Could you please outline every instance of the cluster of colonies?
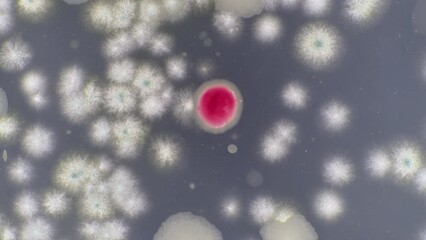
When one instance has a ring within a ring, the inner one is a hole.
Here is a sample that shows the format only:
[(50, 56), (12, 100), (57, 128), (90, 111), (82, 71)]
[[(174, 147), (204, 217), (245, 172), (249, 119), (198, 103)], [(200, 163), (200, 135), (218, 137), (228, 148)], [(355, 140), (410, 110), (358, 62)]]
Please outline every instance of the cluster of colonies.
[[(113, 148), (114, 159), (133, 159), (141, 153), (143, 144), (147, 146), (156, 166), (165, 167), (176, 165), (182, 152), (180, 139), (171, 133), (151, 137), (150, 127), (170, 111), (177, 122), (190, 128), (195, 124), (209, 133), (221, 133), (231, 128), (238, 122), (242, 109), (242, 97), (237, 87), (228, 81), (214, 81), (203, 84), (195, 91), (187, 81), (193, 65), (197, 74), (206, 79), (211, 76), (213, 62), (210, 58), (192, 65), (186, 52), (175, 54), (175, 38), (163, 30), (162, 25), (183, 21), (192, 12), (208, 12), (214, 3), (217, 10), (212, 17), (212, 25), (225, 41), (238, 41), (246, 27), (245, 17), (256, 15), (264, 9), (265, 13), (254, 17), (251, 28), (254, 40), (265, 46), (272, 45), (285, 35), (285, 24), (277, 12), (300, 9), (305, 16), (314, 19), (327, 15), (334, 7), (331, 0), (251, 0), (244, 4), (223, 0), (185, 0), (152, 0), (134, 1), (94, 0), (84, 6), (83, 17), (87, 26), (105, 37), (101, 45), (103, 57), (107, 60), (106, 72), (101, 76), (91, 76), (80, 64), (71, 64), (60, 71), (56, 88), (61, 114), (69, 123), (87, 128), (89, 142), (102, 149)], [(129, 221), (140, 216), (149, 208), (148, 199), (142, 191), (139, 181), (130, 170), (106, 156), (93, 156), (85, 151), (62, 154), (52, 175), (52, 185), (40, 194), (26, 189), (30, 186), (40, 162), (55, 153), (58, 135), (46, 124), (19, 120), (19, 113), (8, 113), (6, 93), (0, 92), (0, 140), (5, 147), (19, 142), (22, 156), (9, 161), (5, 153), (2, 158), (8, 163), (7, 174), (12, 183), (25, 188), (14, 197), (13, 214), (20, 220), (11, 222), (7, 217), (0, 217), (0, 239), (30, 239), (35, 240), (61, 239), (54, 227), (75, 209), (79, 219), (78, 232), (83, 239), (127, 239), (130, 230)], [(12, 73), (20, 73), (20, 88), (29, 107), (37, 111), (43, 111), (52, 103), (48, 94), (49, 79), (41, 69), (28, 69), (33, 59), (33, 51), (26, 41), (11, 34), (16, 16), (29, 23), (41, 23), (54, 13), (57, 2), (51, 0), (2, 0), (0, 4), (0, 36), (5, 39), (0, 47), (0, 69)], [(314, 20), (301, 28), (293, 39), (295, 57), (301, 64), (315, 71), (329, 70), (335, 67), (343, 51), (343, 40), (338, 30), (327, 22)], [(248, 211), (254, 222), (261, 226), (260, 234), (264, 240), (272, 240), (284, 235), (291, 239), (313, 240), (318, 238), (310, 223), (292, 207), (266, 196), (258, 196), (249, 204)], [(197, 239), (200, 235), (209, 240), (223, 239), (220, 231), (204, 218), (190, 213), (177, 213), (165, 220), (154, 236), (155, 240)], [(393, 164), (388, 163), (387, 152), (380, 152), (369, 167), (375, 175), (383, 176), (390, 168), (402, 180), (413, 179), (420, 190), (425, 178), (420, 170), (421, 163), (418, 149), (407, 143), (392, 150)], [(292, 121), (284, 119), (276, 122), (264, 136), (261, 146), (262, 157), (269, 162), (280, 162), (297, 142), (298, 127)], [(375, 22), (383, 11), (387, 1), (369, 0), (345, 0), (343, 4), (343, 16), (352, 23), (363, 28)], [(337, 99), (324, 104), (319, 113), (323, 128), (330, 132), (340, 132), (348, 126), (351, 110)], [(349, 183), (353, 177), (351, 162), (341, 156), (335, 156), (325, 164), (324, 175), (329, 184), (340, 186)], [(332, 190), (320, 192), (315, 199), (314, 207), (318, 216), (324, 219), (336, 219), (343, 211), (343, 200)], [(309, 102), (308, 91), (300, 81), (285, 83), (281, 96), (284, 105), (293, 110), (303, 110)], [(227, 218), (239, 216), (240, 202), (232, 196), (221, 203), (221, 211)], [(251, 186), (260, 186), (263, 178), (258, 171), (248, 173), (247, 180)], [(137, 60), (131, 56), (136, 52), (146, 52), (152, 59)], [(85, 0), (63, 0), (69, 4), (82, 4)], [(229, 152), (236, 152), (236, 146), (232, 145)]]

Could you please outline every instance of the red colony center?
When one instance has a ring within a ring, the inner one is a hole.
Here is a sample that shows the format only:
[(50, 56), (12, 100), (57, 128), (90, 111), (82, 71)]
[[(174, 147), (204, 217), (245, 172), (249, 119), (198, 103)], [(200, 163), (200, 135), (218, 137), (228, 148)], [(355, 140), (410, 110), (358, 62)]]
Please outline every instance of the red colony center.
[(218, 128), (224, 126), (232, 120), (235, 115), (236, 108), (238, 103), (235, 95), (232, 90), (225, 86), (212, 86), (206, 89), (201, 95), (198, 102), (198, 111), (200, 116), (205, 123), (213, 127)]

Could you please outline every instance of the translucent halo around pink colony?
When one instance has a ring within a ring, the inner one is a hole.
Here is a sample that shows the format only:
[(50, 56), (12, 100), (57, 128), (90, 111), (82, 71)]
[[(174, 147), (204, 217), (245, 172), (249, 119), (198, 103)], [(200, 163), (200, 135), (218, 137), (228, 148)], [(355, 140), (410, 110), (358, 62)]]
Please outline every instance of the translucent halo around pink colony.
[(237, 124), (240, 118), (242, 112), (243, 102), (242, 95), (236, 86), (232, 83), (226, 80), (212, 80), (201, 85), (196, 92), (195, 97), (196, 112), (195, 113), (197, 122), (202, 129), (213, 134), (219, 134), (225, 132)]

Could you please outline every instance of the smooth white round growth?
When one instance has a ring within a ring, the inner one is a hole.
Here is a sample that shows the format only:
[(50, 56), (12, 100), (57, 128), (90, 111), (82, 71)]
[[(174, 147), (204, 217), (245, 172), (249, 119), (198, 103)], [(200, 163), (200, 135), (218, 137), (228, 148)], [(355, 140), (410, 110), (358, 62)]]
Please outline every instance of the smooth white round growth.
[(282, 239), (291, 240), (318, 240), (318, 235), (312, 225), (307, 221), (305, 217), (301, 215), (296, 213), (291, 216), (290, 218), (283, 222), (276, 220), (271, 221), (262, 226), (260, 230), (260, 234), (263, 240), (284, 240)]
[(243, 1), (225, 0), (214, 0), (215, 4), (215, 7), (216, 11), (222, 11), (231, 13), (237, 16), (242, 17), (248, 18), (261, 13), (264, 7), (264, 1), (262, 0), (247, 0)]
[(223, 240), (222, 235), (220, 231), (206, 219), (200, 216), (193, 215), (192, 213), (186, 212), (182, 212), (173, 215), (166, 219), (161, 225), (159, 229), (154, 236), (152, 240), (199, 240), (201, 236), (202, 240)]

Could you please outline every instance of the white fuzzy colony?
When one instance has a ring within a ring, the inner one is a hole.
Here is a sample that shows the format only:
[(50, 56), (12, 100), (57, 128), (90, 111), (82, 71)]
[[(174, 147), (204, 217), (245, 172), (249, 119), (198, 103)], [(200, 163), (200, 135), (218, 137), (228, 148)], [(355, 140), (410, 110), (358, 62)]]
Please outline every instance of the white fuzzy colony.
[(152, 55), (158, 57), (162, 57), (167, 55), (170, 54), (175, 44), (174, 41), (173, 37), (167, 34), (163, 33), (159, 33), (155, 35), (154, 35), (151, 40), (149, 45), (149, 49)]
[(0, 227), (0, 237), (5, 240), (13, 240), (17, 239), (17, 235), (18, 235), (16, 227), (8, 223), (2, 223)]
[(354, 172), (352, 163), (347, 159), (345, 157), (339, 156), (334, 156), (327, 160), (324, 165), (323, 172), (323, 176), (328, 183), (334, 186), (342, 186), (346, 185), (353, 180), (354, 176)]
[(238, 217), (238, 216), (240, 213), (241, 209), (240, 202), (234, 197), (230, 198), (227, 198), (222, 201), (221, 206), (221, 212), (225, 218), (232, 219)]
[(301, 83), (297, 82), (291, 82), (287, 84), (286, 84), (283, 89), (281, 93), (281, 99), (284, 105), (289, 108), (292, 109), (296, 110), (300, 110), (305, 108), (309, 99), (308, 94), (308, 90)]
[(143, 99), (139, 107), (140, 113), (145, 119), (151, 120), (155, 120), (160, 118), (164, 116), (164, 115), (168, 110), (171, 103), (173, 93), (170, 87), (166, 89), (162, 92), (158, 93), (158, 95), (151, 95)]
[(242, 33), (242, 31), (244, 27), (244, 23), (242, 19), (229, 13), (223, 12), (219, 12), (214, 14), (213, 21), (213, 25), (215, 28), (225, 39), (230, 40), (235, 40), (239, 38)]
[(70, 123), (77, 124), (81, 124), (99, 111), (99, 107), (102, 101), (102, 92), (95, 82), (88, 80), (85, 71), (80, 66), (74, 65), (68, 67), (61, 71), (58, 86), (58, 94), (60, 98), (60, 109), (63, 115)]
[(322, 124), (326, 131), (333, 132), (338, 132), (342, 131), (347, 128), (350, 122), (351, 112), (349, 108), (346, 105), (339, 101), (330, 101), (324, 105), (320, 110), (320, 115)]
[[(128, 234), (128, 226), (122, 221), (125, 219), (132, 219), (138, 217), (147, 210), (148, 202), (145, 194), (141, 192), (140, 185), (138, 180), (131, 171), (124, 167), (120, 167), (114, 168), (108, 160), (103, 157), (95, 158), (86, 154), (71, 154), (62, 159), (56, 169), (54, 181), (56, 190), (46, 193), (43, 204), (47, 214), (54, 216), (62, 216), (70, 211), (72, 206), (70, 203), (75, 202), (79, 214), (79, 218), (84, 222), (79, 230), (81, 235), (86, 239), (126, 239)], [(121, 215), (123, 219), (116, 219), (116, 215)]]
[(25, 153), (37, 160), (42, 159), (46, 157), (52, 153), (55, 148), (55, 137), (53, 132), (49, 129), (39, 124), (36, 124), (25, 131), (25, 132), (22, 138), (22, 147)]
[(334, 27), (326, 23), (320, 22), (314, 22), (306, 25), (297, 33), (294, 41), (296, 57), (306, 66), (314, 70), (326, 70), (334, 67), (341, 54), (343, 46), (341, 36)]
[(411, 142), (407, 141), (403, 141), (392, 148), (392, 153), (393, 167), (394, 173), (397, 178), (401, 180), (409, 180), (413, 178), (423, 165), (423, 157), (422, 153), (418, 147)]
[(81, 225), (79, 230), (80, 234), (84, 239), (91, 240), (118, 240), (127, 239), (129, 232), (129, 227), (123, 219), (113, 219), (101, 222), (95, 221), (85, 222)]
[(306, 15), (316, 17), (320, 17), (325, 15), (330, 11), (332, 2), (331, 0), (305, 0), (303, 5), (303, 9)]
[(133, 61), (129, 59), (121, 59), (119, 60), (113, 61), (108, 65), (107, 74), (109, 80), (118, 83), (127, 83), (131, 81), (132, 81), (136, 68), (136, 63)]
[(0, 36), (5, 36), (9, 34), (13, 28), (15, 24), (15, 19), (13, 15), (13, 12), (9, 9), (0, 7)]
[(33, 217), (38, 213), (40, 205), (38, 198), (34, 193), (30, 192), (21, 192), (16, 198), (14, 202), (14, 211), (17, 215), (18, 216), (26, 220), (28, 220)]
[(113, 60), (122, 58), (126, 57), (134, 50), (135, 46), (135, 42), (129, 33), (122, 32), (114, 34), (114, 36), (110, 38), (105, 41), (103, 45), (103, 53), (105, 57)]
[(17, 0), (16, 2), (16, 6), (18, 14), (26, 20), (33, 22), (39, 22), (46, 19), (49, 14), (53, 11), (54, 4), (54, 0), (39, 0), (35, 1), (31, 0)]
[(33, 70), (26, 73), (21, 79), (21, 90), (26, 96), (27, 101), (30, 106), (36, 110), (40, 110), (46, 108), (49, 100), (47, 94), (47, 79), (45, 75), (41, 72), (37, 70)]
[(112, 137), (114, 141), (114, 147), (116, 150), (116, 155), (125, 158), (133, 157), (138, 154), (139, 147), (144, 143), (144, 139), (147, 132), (147, 129), (138, 119), (129, 117), (129, 118), (119, 120), (115, 121), (112, 125)]
[(93, 122), (90, 127), (90, 139), (92, 144), (100, 146), (104, 146), (105, 145), (109, 142), (111, 134), (111, 124), (109, 123), (107, 118), (103, 117), (101, 117)]
[(377, 149), (370, 152), (367, 159), (366, 164), (366, 168), (370, 175), (374, 177), (375, 178), (381, 178), (385, 176), (391, 169), (391, 161), (388, 153), (385, 151), (381, 149)]
[(136, 98), (136, 94), (130, 87), (119, 85), (110, 85), (106, 90), (104, 94), (105, 101), (105, 105), (107, 109), (110, 113), (117, 114), (121, 114), (128, 113), (134, 110), (137, 102)]
[(424, 169), (420, 169), (414, 178), (414, 184), (415, 188), (418, 192), (422, 194), (426, 193), (426, 170)]
[(180, 146), (175, 139), (171, 138), (163, 137), (161, 137), (153, 141), (152, 150), (153, 157), (156, 165), (163, 168), (164, 167), (171, 167), (175, 166), (180, 159), (181, 158), (180, 153), (181, 155), (181, 148)]
[(186, 61), (183, 57), (172, 57), (167, 60), (166, 65), (166, 70), (170, 79), (174, 80), (181, 81), (185, 79), (187, 76), (187, 65), (188, 65)]
[(26, 185), (33, 179), (34, 175), (34, 168), (32, 164), (28, 161), (21, 158), (16, 159), (18, 160), (12, 162), (8, 167), (8, 178), (13, 182), (16, 184), (21, 185)]
[(26, 221), (22, 226), (20, 232), (20, 239), (25, 240), (48, 240), (53, 239), (54, 231), (54, 225), (44, 218), (40, 217), (37, 217), (37, 218)]
[(0, 117), (0, 139), (2, 143), (11, 143), (16, 137), (20, 129), (18, 120), (15, 117), (7, 115), (5, 116)]
[(113, 206), (111, 201), (110, 201), (108, 189), (101, 183), (96, 183), (96, 185), (90, 183), (86, 185), (82, 195), (79, 200), (79, 211), (81, 216), (86, 219), (91, 220), (104, 220), (110, 218), (113, 214)]
[(42, 205), (45, 211), (48, 215), (55, 216), (60, 216), (65, 214), (69, 210), (70, 202), (69, 198), (68, 197), (65, 192), (57, 190), (53, 190), (48, 192), (44, 195)]
[(186, 89), (177, 93), (176, 96), (173, 107), (172, 106), (173, 111), (173, 115), (179, 123), (180, 123), (185, 126), (190, 126), (194, 119), (194, 107), (195, 109), (193, 98), (194, 98), (192, 90)]
[(319, 219), (331, 222), (335, 221), (344, 213), (345, 209), (344, 201), (339, 194), (331, 190), (325, 190), (316, 194), (313, 201), (313, 209), (315, 213)]
[(122, 213), (131, 218), (135, 218), (147, 211), (149, 204), (145, 194), (140, 191), (140, 185), (136, 177), (127, 169), (122, 167), (115, 170), (112, 174), (108, 181), (108, 185), (111, 190), (111, 199), (114, 204)]
[(212, 60), (208, 59), (203, 59), (205, 60), (202, 60), (196, 64), (196, 71), (199, 76), (205, 79), (209, 78), (214, 70), (214, 64)]
[(383, 14), (390, 2), (389, 0), (344, 0), (344, 7), (343, 12), (345, 17), (352, 22), (362, 27), (365, 27), (375, 22)]
[(254, 31), (254, 39), (263, 44), (270, 44), (275, 42), (283, 35), (284, 29), (283, 23), (279, 17), (274, 15), (261, 15), (254, 23), (253, 29)]
[(267, 196), (258, 196), (251, 202), (249, 208), (249, 212), (251, 216), (254, 223), (261, 225), (265, 223), (273, 218), (277, 212), (278, 205), (277, 204), (271, 197)]
[(266, 134), (262, 140), (261, 145), (261, 154), (264, 159), (268, 162), (273, 163), (279, 162), (289, 154), (291, 148), (296, 142), (297, 130), (297, 126), (292, 122), (285, 120), (283, 120), (276, 123)]
[(162, 0), (162, 3), (168, 20), (173, 23), (174, 22), (181, 21), (186, 18), (189, 14), (191, 10), (191, 2), (187, 0)]
[[(208, 9), (209, 0), (125, 0), (121, 1), (105, 0), (94, 0), (89, 2), (85, 12), (86, 22), (93, 30), (106, 34), (101, 50), (108, 63), (105, 76), (109, 82), (105, 84), (97, 77), (89, 76), (80, 66), (71, 66), (63, 70), (59, 77), (58, 91), (59, 103), (63, 116), (72, 124), (81, 124), (90, 120), (88, 131), (91, 143), (100, 147), (111, 147), (118, 158), (135, 158), (139, 153), (148, 135), (149, 125), (164, 116), (172, 105), (175, 119), (187, 127), (192, 124), (194, 110), (193, 92), (188, 89), (175, 93), (172, 80), (180, 81), (188, 78), (190, 64), (186, 58), (173, 56), (175, 41), (173, 36), (159, 30), (162, 24), (178, 22), (188, 17), (192, 9)], [(127, 239), (129, 232), (128, 220), (137, 218), (148, 209), (148, 202), (145, 194), (141, 192), (138, 178), (127, 168), (115, 165), (108, 160), (97, 161), (87, 154), (75, 153), (60, 159), (54, 173), (54, 188), (43, 195), (41, 206), (48, 217), (62, 216), (72, 211), (75, 206), (81, 222), (79, 229), (82, 238), (93, 240), (120, 240)], [(340, 36), (334, 28), (326, 24), (316, 23), (305, 26), (296, 39), (296, 51), (300, 60), (316, 71), (332, 67), (339, 56), (342, 46)], [(213, 26), (225, 39), (234, 40), (243, 35), (244, 23), (242, 17), (248, 17), (258, 14), (263, 10), (274, 11), (279, 8), (292, 9), (301, 4), (301, 0), (247, 0), (244, 4), (230, 0), (215, 0), (215, 7), (220, 10), (213, 15)], [(249, 213), (258, 225), (272, 221), (273, 225), (262, 226), (261, 234), (264, 240), (281, 239), (275, 234), (280, 231), (300, 236), (304, 233), (304, 240), (317, 239), (304, 218), (282, 211), (271, 197), (258, 197), (249, 205)], [(37, 215), (39, 203), (37, 196), (25, 192), (16, 199), (14, 211), (23, 219), (18, 234), (17, 229), (0, 222), (0, 239), (16, 239), (47, 240), (54, 239), (54, 229), (52, 223)], [(222, 240), (222, 233), (204, 218), (187, 213), (179, 213), (169, 217), (161, 226), (153, 240), (196, 240), (201, 236), (207, 240)], [(282, 161), (296, 142), (297, 128), (293, 122), (280, 121), (264, 135), (261, 145), (261, 154), (265, 160), (272, 163)], [(54, 151), (56, 136), (50, 129), (40, 125), (33, 125), (23, 133), (21, 144), (24, 152), (35, 159), (43, 159)], [(4, 71), (17, 72), (24, 70), (32, 60), (32, 52), (28, 44), (19, 39), (8, 39), (0, 49), (0, 66)], [(26, 73), (21, 79), (21, 89), (27, 97), (28, 104), (37, 110), (47, 107), (48, 99), (46, 92), (47, 79), (41, 72), (33, 70)], [(150, 149), (157, 165), (161, 167), (177, 166), (182, 151), (180, 143), (171, 138), (154, 137)], [(266, 13), (255, 20), (253, 27), (255, 39), (264, 45), (277, 42), (284, 32), (284, 26), (279, 17)], [(17, 0), (15, 5), (18, 14), (25, 19), (34, 22), (41, 21), (53, 12), (54, 0)], [(316, 198), (315, 210), (318, 216), (326, 220), (333, 220), (343, 212), (343, 200), (333, 192), (321, 192)], [(300, 85), (290, 83), (282, 93), (283, 102), (288, 108), (301, 109), (305, 107), (307, 100), (307, 91)], [(20, 158), (8, 166), (8, 177), (17, 184), (27, 184), (32, 178), (33, 172), (32, 165)], [(19, 131), (19, 124), (15, 117), (7, 115), (0, 118), (0, 140), (5, 143), (13, 142)], [(331, 184), (350, 181), (351, 166), (340, 162), (334, 162), (326, 167)], [(329, 12), (330, 0), (305, 0), (303, 10), (311, 16), (321, 16)], [(347, 125), (349, 113), (340, 109), (322, 114), (332, 126), (329, 130), (337, 131)], [(0, 35), (8, 33), (14, 23), (13, 17), (4, 10), (13, 6), (12, 1), (4, 0), (0, 2)], [(228, 218), (237, 217), (240, 213), (240, 202), (234, 198), (224, 199), (221, 205), (221, 213)], [(149, 63), (140, 63), (129, 57), (139, 49), (164, 62), (164, 69)], [(414, 172), (401, 166), (402, 151), (394, 151), (395, 172), (401, 176), (412, 176)], [(198, 74), (205, 78), (210, 75), (213, 68), (211, 62), (204, 62), (197, 67)], [(423, 171), (416, 172), (415, 182), (419, 187), (424, 181)], [(63, 0), (70, 4), (80, 4), (87, 0)], [(261, 185), (263, 178), (258, 179), (251, 185)], [(377, 170), (373, 173), (381, 176), (385, 170)], [(374, 161), (374, 166), (385, 163)]]
[(0, 66), (4, 71), (13, 72), (18, 72), (24, 70), (28, 66), (31, 61), (33, 57), (32, 55), (32, 51), (30, 47), (27, 43), (20, 39), (16, 38), (17, 39), (10, 39), (3, 43), (0, 49)]

